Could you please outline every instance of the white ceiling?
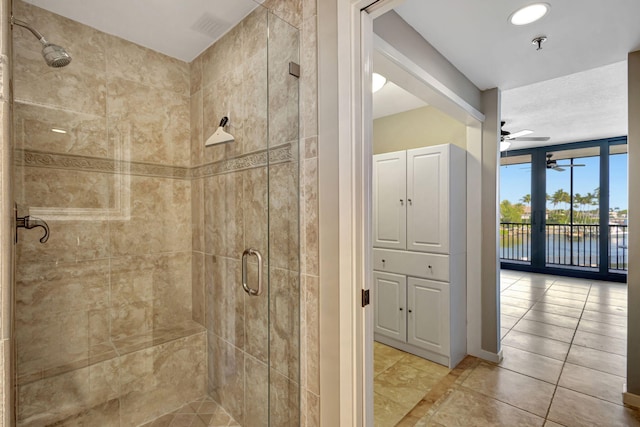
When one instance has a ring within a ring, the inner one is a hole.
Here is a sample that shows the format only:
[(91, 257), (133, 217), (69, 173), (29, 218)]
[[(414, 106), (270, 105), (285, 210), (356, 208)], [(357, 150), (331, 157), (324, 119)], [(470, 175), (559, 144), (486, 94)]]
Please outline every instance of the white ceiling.
[(390, 81), (388, 81), (381, 89), (373, 94), (373, 118), (376, 119), (426, 106), (429, 104)]
[[(531, 0), (493, 0), (489, 1), (467, 0), (407, 0), (395, 9), (397, 13), (482, 90), (497, 87), (505, 90), (555, 78), (626, 60), (628, 52), (640, 49), (640, 0), (546, 0), (551, 6), (550, 12), (540, 20), (528, 25), (518, 27), (508, 23), (508, 17), (521, 6), (531, 3)], [(549, 37), (540, 52), (530, 43), (533, 38), (541, 35)]]
[(90, 26), (107, 33), (112, 34), (175, 58), (188, 62), (192, 60), (252, 11), (265, 0), (155, 0), (151, 2), (126, 0), (66, 0), (62, 1), (40, 0), (24, 0), (29, 3)]
[[(579, 141), (623, 135), (627, 135), (627, 108), (626, 53), (640, 49), (640, 0), (617, 0), (610, 2), (599, 0), (546, 0), (551, 6), (550, 12), (538, 22), (519, 27), (509, 24), (508, 17), (520, 7), (529, 4), (532, 0), (494, 0), (490, 1), (464, 0), (407, 0), (395, 9), (397, 13), (475, 84), (482, 90), (498, 87), (502, 90), (502, 119), (506, 121), (505, 129), (514, 132), (524, 129), (534, 130), (533, 136), (550, 136), (551, 141), (536, 143), (514, 142), (512, 149)], [(549, 37), (538, 52), (531, 40), (540, 34)]]
[(506, 122), (504, 129), (513, 133), (526, 128), (535, 132), (529, 136), (548, 136), (552, 138), (547, 142), (539, 143), (513, 141), (511, 148), (513, 149), (597, 139), (627, 135), (628, 128), (627, 101), (627, 65), (624, 61), (618, 63), (509, 90), (502, 92), (502, 111), (501, 118)]

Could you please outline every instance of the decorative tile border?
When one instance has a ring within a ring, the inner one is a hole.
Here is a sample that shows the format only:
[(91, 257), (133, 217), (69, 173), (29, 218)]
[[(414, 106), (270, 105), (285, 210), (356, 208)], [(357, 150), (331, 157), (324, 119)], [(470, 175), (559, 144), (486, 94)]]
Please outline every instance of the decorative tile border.
[[(265, 150), (191, 168), (186, 167), (170, 166), (140, 162), (130, 162), (121, 160), (27, 150), (15, 150), (15, 163), (22, 166), (50, 168), (91, 172), (121, 174), (180, 179), (200, 178), (215, 175), (267, 166), (267, 150)], [(268, 149), (270, 165), (294, 161), (293, 148), (291, 143)]]

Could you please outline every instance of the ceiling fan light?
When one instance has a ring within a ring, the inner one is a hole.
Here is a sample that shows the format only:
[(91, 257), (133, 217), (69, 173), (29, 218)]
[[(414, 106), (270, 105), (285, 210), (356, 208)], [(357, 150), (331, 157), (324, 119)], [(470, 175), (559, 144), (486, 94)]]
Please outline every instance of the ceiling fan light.
[(507, 150), (511, 146), (511, 142), (507, 140), (504, 140), (500, 142), (500, 151), (502, 152)]
[(387, 80), (385, 77), (377, 73), (372, 73), (372, 93), (374, 93), (380, 90), (386, 84)]
[(540, 19), (547, 14), (550, 8), (550, 5), (546, 3), (536, 3), (524, 7), (519, 9), (510, 15), (509, 20), (510, 23), (517, 26), (526, 25), (534, 22)]

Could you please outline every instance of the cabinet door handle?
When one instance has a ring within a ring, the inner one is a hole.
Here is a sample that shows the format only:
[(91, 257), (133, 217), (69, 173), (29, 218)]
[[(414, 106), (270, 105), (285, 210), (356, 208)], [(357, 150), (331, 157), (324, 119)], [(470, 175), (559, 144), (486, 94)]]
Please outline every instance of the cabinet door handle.
[(412, 310), (410, 309), (407, 310), (409, 311), (407, 312), (412, 313)]
[(412, 199), (407, 199), (409, 205), (412, 205)]
[(401, 307), (398, 309), (401, 311), (403, 311), (403, 308)]
[(402, 207), (404, 204), (404, 200), (402, 199), (400, 199), (400, 203)]

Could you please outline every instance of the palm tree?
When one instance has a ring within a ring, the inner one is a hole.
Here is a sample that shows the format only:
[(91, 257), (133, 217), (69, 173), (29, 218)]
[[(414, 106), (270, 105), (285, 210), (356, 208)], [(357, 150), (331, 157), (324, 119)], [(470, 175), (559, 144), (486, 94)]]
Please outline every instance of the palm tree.
[[(551, 202), (556, 209), (559, 203), (567, 203), (570, 207), (571, 199), (570, 194), (562, 189), (558, 189), (551, 197)], [(558, 209), (555, 216), (557, 218), (562, 218), (562, 222), (566, 223), (568, 219), (561, 208), (559, 211)]]
[(531, 222), (531, 211), (530, 207), (531, 201), (531, 195), (529, 194), (527, 194), (521, 198), (521, 201), (526, 204), (528, 208), (529, 220), (523, 222)]
[(581, 223), (589, 223), (589, 218), (587, 214), (586, 207), (592, 205), (594, 197), (592, 193), (588, 193), (582, 197), (579, 193), (576, 193), (574, 199), (578, 204), (580, 208), (578, 217), (579, 216), (581, 220)]
[(565, 191), (563, 190), (561, 190), (562, 194), (561, 198), (561, 202), (565, 203), (568, 207), (570, 205), (571, 201), (571, 195)]
[[(590, 206), (599, 206), (599, 197), (596, 197), (595, 193), (588, 192), (590, 193), (587, 193), (588, 200), (585, 202)], [(597, 214), (598, 210), (596, 207), (595, 212), (596, 214), (594, 219), (593, 216), (594, 210), (593, 210), (588, 211), (593, 215), (590, 215), (592, 221), (597, 221), (598, 219), (598, 215)]]
[(574, 217), (574, 222), (580, 222), (579, 219), (581, 213), (581, 209), (583, 205), (584, 198), (580, 193), (576, 193), (574, 196), (573, 200), (574, 202), (573, 207), (575, 210), (576, 215)]
[(555, 209), (559, 203), (563, 202), (563, 196), (564, 190), (560, 189), (558, 189), (551, 197), (551, 202), (553, 205)]

